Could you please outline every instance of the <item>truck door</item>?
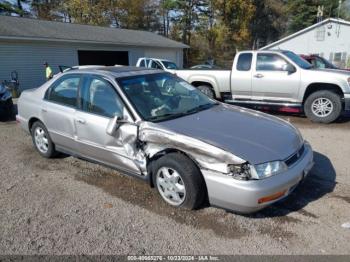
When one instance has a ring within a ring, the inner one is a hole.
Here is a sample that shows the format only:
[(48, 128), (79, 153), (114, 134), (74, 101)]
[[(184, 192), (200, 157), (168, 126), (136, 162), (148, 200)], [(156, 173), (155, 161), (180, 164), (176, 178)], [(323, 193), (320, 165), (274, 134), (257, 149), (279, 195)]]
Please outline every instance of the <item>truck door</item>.
[(285, 102), (294, 102), (296, 101), (300, 83), (300, 73), (296, 67), (295, 67), (280, 55), (273, 53), (258, 53), (256, 59), (256, 64), (253, 70), (252, 83), (252, 100), (261, 100)]
[(231, 91), (233, 99), (251, 99), (252, 83), (252, 71), (251, 73), (253, 55), (250, 51), (249, 53), (240, 53), (237, 59), (237, 63), (233, 65), (231, 77)]

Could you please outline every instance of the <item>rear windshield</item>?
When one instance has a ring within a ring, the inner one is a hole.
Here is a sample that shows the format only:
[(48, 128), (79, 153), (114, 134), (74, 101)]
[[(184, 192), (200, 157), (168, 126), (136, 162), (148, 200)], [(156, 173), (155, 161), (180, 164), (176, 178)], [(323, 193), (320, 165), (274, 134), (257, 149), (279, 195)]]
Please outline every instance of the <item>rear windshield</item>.
[(176, 64), (172, 62), (168, 61), (162, 61), (163, 64), (166, 69), (178, 69)]

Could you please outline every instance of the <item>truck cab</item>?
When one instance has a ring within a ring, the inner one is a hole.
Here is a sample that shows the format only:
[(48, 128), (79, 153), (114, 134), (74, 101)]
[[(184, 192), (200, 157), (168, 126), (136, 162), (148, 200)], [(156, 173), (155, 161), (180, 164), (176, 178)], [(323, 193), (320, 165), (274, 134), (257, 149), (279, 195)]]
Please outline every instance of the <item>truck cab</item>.
[(230, 103), (253, 106), (276, 106), (288, 112), (303, 113), (314, 122), (327, 123), (333, 122), (341, 115), (343, 111), (350, 111), (350, 73), (345, 71), (326, 69), (314, 69), (312, 65), (293, 52), (286, 50), (261, 50), (256, 51), (246, 51), (238, 52), (235, 56), (231, 70), (175, 70), (176, 74), (207, 94)]
[(163, 59), (154, 58), (142, 57), (143, 58), (139, 58), (136, 64), (136, 67), (142, 67), (155, 69), (159, 69), (165, 71), (169, 71), (178, 69), (177, 64), (169, 60)]

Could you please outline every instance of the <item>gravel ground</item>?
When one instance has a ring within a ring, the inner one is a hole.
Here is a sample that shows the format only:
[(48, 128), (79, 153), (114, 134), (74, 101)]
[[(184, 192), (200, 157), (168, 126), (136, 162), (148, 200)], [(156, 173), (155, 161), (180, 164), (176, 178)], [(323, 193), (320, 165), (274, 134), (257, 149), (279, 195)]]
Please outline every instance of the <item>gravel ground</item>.
[(312, 145), (315, 152), (315, 166), (307, 179), (289, 198), (256, 214), (248, 216), (237, 215), (220, 209), (208, 207), (195, 211), (178, 210), (164, 204), (154, 189), (150, 189), (144, 182), (129, 177), (123, 176), (112, 170), (69, 157), (63, 157), (49, 160), (41, 157), (34, 149), (30, 137), (23, 132), (15, 122), (0, 123), (0, 180), (0, 254), (350, 254), (350, 229), (345, 229), (340, 225), (350, 221), (350, 170), (349, 166), (350, 146), (350, 119), (345, 119), (339, 123), (328, 125), (312, 124), (305, 118), (282, 116), (297, 126)]

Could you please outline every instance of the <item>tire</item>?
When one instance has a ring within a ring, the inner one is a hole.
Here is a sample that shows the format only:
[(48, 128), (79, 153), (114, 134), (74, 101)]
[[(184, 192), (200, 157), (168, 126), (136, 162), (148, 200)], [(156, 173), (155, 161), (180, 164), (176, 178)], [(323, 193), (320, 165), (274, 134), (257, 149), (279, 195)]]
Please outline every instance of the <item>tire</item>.
[[(180, 153), (169, 153), (155, 161), (153, 168), (153, 182), (163, 200), (172, 206), (185, 208), (190, 210), (199, 208), (202, 204), (206, 195), (206, 188), (203, 176), (198, 168), (192, 160)], [(166, 181), (165, 176), (166, 170), (167, 170), (171, 177)], [(179, 200), (174, 197), (177, 193)], [(167, 190), (166, 187), (170, 187), (170, 190)], [(172, 183), (170, 179), (174, 179)], [(180, 179), (176, 176), (178, 175)]]
[(215, 94), (211, 87), (210, 86), (202, 85), (197, 87), (199, 90), (210, 98), (215, 99)]
[(31, 132), (32, 140), (35, 147), (41, 156), (45, 157), (46, 158), (51, 158), (57, 155), (57, 151), (55, 150), (55, 146), (51, 139), (47, 130), (43, 123), (39, 121), (37, 121), (32, 125)]
[[(342, 110), (342, 106), (341, 97), (337, 94), (331, 91), (325, 90), (321, 90), (323, 91), (318, 91), (313, 93), (309, 95), (304, 104), (304, 111), (306, 115), (311, 121), (319, 123), (330, 123), (338, 119), (341, 114)], [(319, 104), (324, 105), (323, 109)], [(317, 110), (321, 110), (318, 113)]]

